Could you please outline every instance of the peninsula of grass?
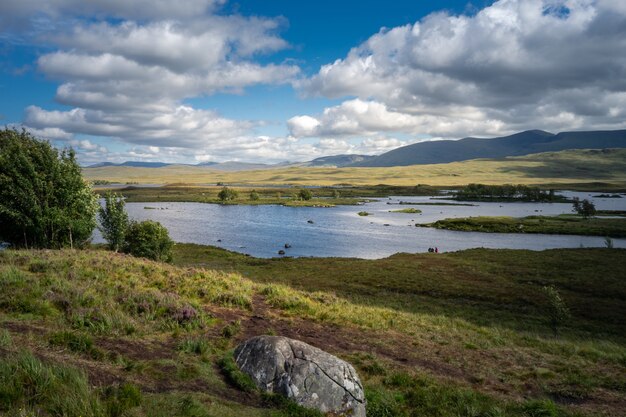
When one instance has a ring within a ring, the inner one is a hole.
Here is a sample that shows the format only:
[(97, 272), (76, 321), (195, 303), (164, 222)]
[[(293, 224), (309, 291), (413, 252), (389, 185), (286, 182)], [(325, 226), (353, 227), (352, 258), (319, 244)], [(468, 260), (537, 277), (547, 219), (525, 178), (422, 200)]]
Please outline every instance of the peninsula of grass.
[(397, 213), (417, 214), (418, 214), (422, 212), (421, 210), (413, 208), (404, 208), (406, 209), (395, 210), (391, 210), (388, 212)]
[[(278, 334), (303, 340), (354, 363), (364, 383), (370, 417), (428, 415), (507, 415), (512, 417), (622, 415), (626, 409), (626, 346), (624, 320), (626, 295), (621, 274), (626, 265), (623, 249), (577, 249), (544, 251), (474, 250), (433, 256), (401, 254), (377, 261), (338, 258), (258, 259), (211, 247), (181, 244), (176, 247), (173, 266), (99, 250), (5, 250), (0, 252), (0, 415), (123, 416), (303, 416), (291, 404), (273, 400), (236, 381), (227, 356), (238, 343), (257, 334)], [(548, 323), (550, 307), (542, 289), (546, 285), (557, 289), (570, 309), (572, 319), (562, 324), (556, 338)]]
[[(236, 205), (266, 205), (270, 204), (297, 207), (332, 207), (338, 205), (354, 205), (369, 201), (370, 198), (386, 197), (390, 195), (428, 196), (439, 195), (439, 189), (432, 187), (419, 185), (410, 187), (379, 185), (368, 187), (324, 187), (310, 188), (312, 195), (311, 200), (303, 200), (298, 198), (299, 187), (263, 187), (227, 186), (236, 192), (235, 198), (224, 201), (217, 196), (224, 186), (213, 186), (167, 185), (162, 187), (143, 187), (133, 186), (116, 189), (115, 192), (124, 195), (126, 202), (140, 202), (144, 203), (157, 202), (191, 202)], [(106, 193), (109, 189), (96, 190), (102, 194)]]
[(531, 233), (577, 235), (600, 236), (620, 238), (626, 236), (626, 218), (604, 218), (596, 217), (587, 219), (574, 215), (561, 215), (559, 216), (531, 216), (520, 218), (501, 216), (485, 216), (462, 218), (452, 218), (441, 220), (428, 224), (417, 224), (418, 227), (430, 227), (447, 230), (498, 233)]

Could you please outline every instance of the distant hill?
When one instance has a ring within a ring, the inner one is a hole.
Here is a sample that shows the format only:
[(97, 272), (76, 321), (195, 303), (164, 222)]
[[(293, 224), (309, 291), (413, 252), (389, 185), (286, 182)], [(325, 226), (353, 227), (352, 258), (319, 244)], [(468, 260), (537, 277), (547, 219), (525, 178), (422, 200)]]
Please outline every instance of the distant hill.
[(519, 156), (537, 153), (559, 151), (571, 149), (589, 149), (626, 148), (626, 130), (604, 131), (566, 132), (555, 134), (539, 130), (531, 130), (504, 137), (489, 139), (471, 137), (458, 140), (449, 140), (422, 142), (398, 148), (371, 159), (353, 163), (348, 166), (355, 167), (381, 167), (447, 163), (482, 158), (501, 158), (509, 156)]
[(109, 162), (103, 162), (88, 166), (86, 168), (95, 168), (111, 166), (139, 167), (152, 168), (158, 168), (168, 166), (173, 164), (161, 162), (153, 162), (131, 161), (126, 161), (126, 162), (118, 164), (113, 163)]
[(310, 161), (300, 164), (300, 166), (317, 167), (343, 167), (351, 164), (364, 162), (376, 157), (369, 155), (365, 155), (345, 154), (343, 155), (327, 156), (314, 159), (315, 160)]

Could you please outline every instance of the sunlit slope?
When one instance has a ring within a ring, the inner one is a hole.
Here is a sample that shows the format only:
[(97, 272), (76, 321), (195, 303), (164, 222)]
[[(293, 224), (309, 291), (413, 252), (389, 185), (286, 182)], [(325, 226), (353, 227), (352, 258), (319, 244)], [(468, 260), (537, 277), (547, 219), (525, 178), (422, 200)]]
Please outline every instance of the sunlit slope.
[(619, 186), (626, 184), (626, 149), (607, 149), (603, 150), (576, 150), (545, 153), (500, 159), (480, 159), (455, 163), (375, 168), (284, 168), (272, 170), (229, 172), (214, 171), (209, 167), (201, 167), (177, 165), (159, 168), (113, 167), (87, 168), (83, 169), (84, 176), (90, 180), (104, 180), (124, 183), (129, 182), (162, 184), (173, 183), (184, 183), (197, 184), (222, 182), (232, 184), (286, 184), (309, 185), (332, 185), (337, 184), (370, 185), (378, 184), (401, 185), (427, 184), (437, 186), (448, 186), (472, 183), (497, 184), (507, 183), (530, 184), (566, 184), (599, 182)]

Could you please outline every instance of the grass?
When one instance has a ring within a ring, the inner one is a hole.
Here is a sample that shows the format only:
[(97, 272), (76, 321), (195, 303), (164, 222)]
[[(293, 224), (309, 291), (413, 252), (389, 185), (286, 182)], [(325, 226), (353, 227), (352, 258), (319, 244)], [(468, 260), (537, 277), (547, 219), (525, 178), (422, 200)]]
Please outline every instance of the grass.
[[(626, 149), (609, 150), (573, 150), (499, 159), (484, 159), (444, 164), (373, 168), (286, 168), (252, 171), (226, 172), (213, 170), (209, 167), (171, 166), (160, 168), (111, 167), (83, 168), (83, 175), (88, 179), (124, 183), (128, 182), (170, 184), (183, 182), (189, 184), (213, 184), (220, 183), (253, 187), (265, 184), (284, 185), (308, 185), (331, 186), (339, 184), (348, 184), (352, 186), (370, 186), (381, 183), (397, 186), (412, 186), (418, 183), (446, 187), (454, 187), (470, 183), (542, 185), (549, 188), (585, 189), (603, 191), (618, 191), (626, 189)], [(347, 197), (340, 188), (341, 197)], [(262, 189), (255, 189), (260, 193)]]
[[(297, 194), (298, 188), (290, 187), (261, 187), (253, 188), (242, 186), (230, 186), (237, 191), (237, 196), (234, 200), (222, 201), (218, 198), (218, 193), (222, 190), (222, 186), (166, 185), (162, 187), (127, 187), (116, 190), (116, 192), (122, 194), (128, 202), (194, 202), (230, 205), (260, 205), (273, 204), (294, 207), (332, 207), (338, 205), (354, 205), (365, 201), (369, 198), (378, 197), (385, 197), (392, 194), (413, 195), (436, 195), (440, 192), (435, 187), (419, 186), (389, 186), (379, 185), (368, 187), (342, 187), (338, 189), (333, 187), (321, 187), (312, 189), (313, 198), (309, 200), (300, 200)], [(259, 198), (253, 200), (249, 198), (249, 194), (254, 191)], [(158, 207), (144, 206), (147, 211)], [(108, 190), (99, 190), (101, 194)], [(338, 191), (340, 196), (335, 196)]]
[(453, 218), (440, 220), (430, 224), (419, 224), (415, 226), (461, 231), (472, 231), (494, 233), (533, 233), (579, 235), (602, 236), (619, 238), (626, 237), (626, 219), (620, 218), (593, 218), (585, 219), (579, 216), (571, 215), (562, 215), (558, 216), (531, 216), (520, 218), (501, 216), (487, 217), (483, 216), (464, 218)]
[[(167, 416), (298, 416), (313, 415), (275, 397), (262, 395), (243, 381), (232, 361), (232, 348), (252, 335), (268, 333), (296, 337), (316, 345), (353, 363), (361, 376), (369, 403), (367, 416), (548, 415), (568, 416), (621, 415), (626, 408), (626, 329), (622, 318), (626, 315), (626, 296), (622, 275), (626, 262), (623, 249), (575, 249), (543, 251), (473, 250), (435, 256), (400, 254), (381, 260), (339, 259), (257, 259), (211, 247), (177, 244), (173, 266), (102, 251), (2, 251), (0, 259), (0, 414)], [(547, 315), (548, 302), (540, 288), (554, 285), (571, 311), (571, 318), (554, 338)], [(192, 308), (196, 315), (179, 313)]]
[(397, 213), (398, 213), (417, 214), (422, 212), (421, 210), (413, 208), (404, 208), (406, 209), (394, 210), (390, 210), (390, 212)]

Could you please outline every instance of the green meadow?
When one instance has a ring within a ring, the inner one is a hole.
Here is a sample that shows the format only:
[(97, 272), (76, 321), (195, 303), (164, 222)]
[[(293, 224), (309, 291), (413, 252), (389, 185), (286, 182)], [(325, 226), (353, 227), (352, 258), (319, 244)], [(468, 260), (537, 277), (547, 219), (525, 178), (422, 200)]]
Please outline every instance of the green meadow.
[[(255, 334), (286, 335), (314, 344), (353, 363), (364, 381), (368, 403), (368, 416), (618, 416), (626, 411), (626, 293), (622, 274), (626, 264), (624, 249), (578, 249), (534, 251), (478, 249), (446, 254), (399, 254), (380, 260), (334, 258), (258, 259), (208, 246), (177, 244), (174, 253), (174, 266), (100, 250), (7, 250), (0, 252), (0, 414), (15, 416), (300, 416), (319, 415), (257, 392), (232, 365), (229, 352), (241, 341)], [(550, 302), (543, 288), (549, 286), (556, 288), (571, 312), (555, 333), (549, 324)]]

